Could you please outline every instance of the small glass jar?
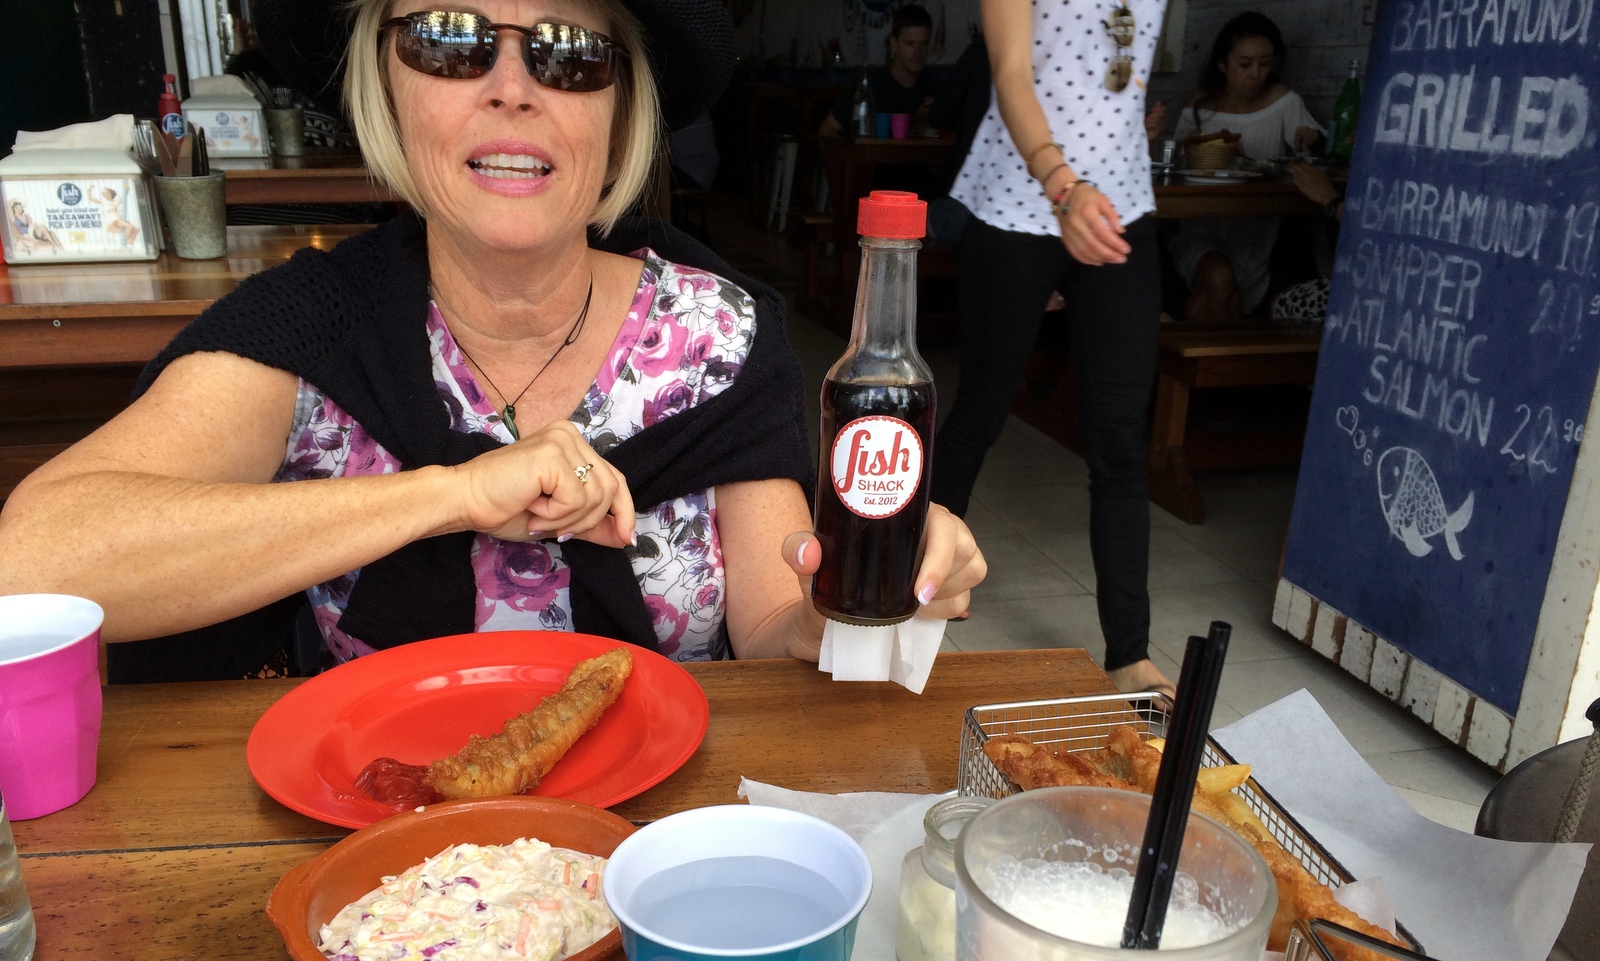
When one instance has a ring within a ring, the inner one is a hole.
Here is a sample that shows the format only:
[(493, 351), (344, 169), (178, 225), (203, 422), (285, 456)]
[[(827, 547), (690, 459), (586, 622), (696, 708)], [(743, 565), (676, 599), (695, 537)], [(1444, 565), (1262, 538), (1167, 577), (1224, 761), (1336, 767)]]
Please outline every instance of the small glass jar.
[(955, 843), (963, 825), (994, 801), (986, 797), (952, 797), (931, 805), (924, 817), (925, 840), (923, 845), (909, 852), (902, 862), (896, 942), (897, 961), (955, 961), (956, 913), (954, 866)]

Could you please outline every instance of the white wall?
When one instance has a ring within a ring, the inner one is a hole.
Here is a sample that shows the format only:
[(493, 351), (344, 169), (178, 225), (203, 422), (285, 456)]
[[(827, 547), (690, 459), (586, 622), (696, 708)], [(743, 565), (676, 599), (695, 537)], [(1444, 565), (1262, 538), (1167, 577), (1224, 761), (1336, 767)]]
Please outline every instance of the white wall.
[(1372, 27), (1369, 23), (1376, 13), (1377, 0), (1258, 0), (1249, 3), (1238, 0), (1189, 0), (1182, 70), (1179, 74), (1159, 74), (1151, 79), (1150, 97), (1168, 101), (1170, 119), (1175, 122), (1176, 112), (1193, 92), (1202, 59), (1209, 55), (1210, 47), (1222, 25), (1238, 14), (1252, 9), (1271, 17), (1281, 30), (1289, 53), (1285, 81), (1303, 96), (1318, 119), (1326, 122), (1347, 73), (1350, 59), (1360, 63), (1363, 77)]

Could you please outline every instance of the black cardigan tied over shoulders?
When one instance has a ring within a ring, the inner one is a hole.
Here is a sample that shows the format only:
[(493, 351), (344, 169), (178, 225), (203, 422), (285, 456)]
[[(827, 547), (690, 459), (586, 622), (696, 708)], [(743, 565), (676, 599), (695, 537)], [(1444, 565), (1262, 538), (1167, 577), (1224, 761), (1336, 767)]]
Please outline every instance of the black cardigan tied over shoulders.
[[(293, 373), (327, 394), (407, 468), (460, 464), (499, 445), (487, 435), (456, 432), (435, 385), (425, 322), (430, 300), (425, 224), (409, 212), (326, 251), (302, 249), (283, 265), (247, 279), (183, 330), (145, 369), (134, 396), (141, 395), (174, 358), (198, 351), (226, 351)], [(600, 454), (626, 477), (639, 511), (691, 493), (734, 482), (778, 478), (797, 480), (809, 494), (814, 468), (810, 463), (800, 367), (785, 338), (783, 302), (776, 291), (734, 271), (710, 250), (664, 222), (625, 217), (607, 237), (590, 236), (591, 246), (620, 254), (648, 246), (668, 260), (717, 273), (747, 290), (756, 301), (757, 327), (750, 354), (732, 385), (708, 401), (651, 426)], [(476, 589), (470, 558), (472, 531), (421, 539), (364, 566), (338, 627), (378, 649), (432, 637), (473, 632)], [(654, 627), (625, 552), (572, 539), (561, 547), (570, 569), (574, 629), (657, 649)]]

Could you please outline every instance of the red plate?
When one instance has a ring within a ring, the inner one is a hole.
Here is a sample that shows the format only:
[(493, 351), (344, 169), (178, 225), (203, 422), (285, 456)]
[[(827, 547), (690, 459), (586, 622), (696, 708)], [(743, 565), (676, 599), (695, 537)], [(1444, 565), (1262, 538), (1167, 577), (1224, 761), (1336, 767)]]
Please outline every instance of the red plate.
[[(355, 659), (304, 682), (272, 705), (254, 726), (247, 745), (247, 764), (265, 793), (294, 811), (330, 823), (358, 829), (397, 812), (357, 790), (354, 780), (365, 765), (382, 755), (422, 766), (462, 748), (470, 734), (497, 734), (508, 719), (536, 707), (541, 698), (558, 690), (576, 663), (622, 645), (613, 639), (563, 632), (511, 631), (452, 636), (408, 644)], [(709, 705), (698, 683), (676, 663), (635, 646), (632, 673), (618, 700), (530, 794), (564, 798), (604, 808), (641, 793), (672, 774), (697, 750), (709, 725)]]

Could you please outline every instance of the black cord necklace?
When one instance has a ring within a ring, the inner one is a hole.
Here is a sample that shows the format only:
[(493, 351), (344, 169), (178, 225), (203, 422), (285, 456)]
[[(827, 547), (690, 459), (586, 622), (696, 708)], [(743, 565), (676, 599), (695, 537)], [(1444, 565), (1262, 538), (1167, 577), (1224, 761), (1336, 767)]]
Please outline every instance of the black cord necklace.
[[(523, 389), (501, 409), (500, 416), (514, 440), (520, 440), (520, 433), (516, 424), (516, 404), (562, 352), (579, 338), (591, 304), (594, 284), (592, 271), (588, 289), (582, 309), (567, 336)], [(456, 345), (463, 355), (477, 370), (492, 389), (504, 399), (508, 396), (494, 384), (483, 367), (469, 353), (458, 339)]]

